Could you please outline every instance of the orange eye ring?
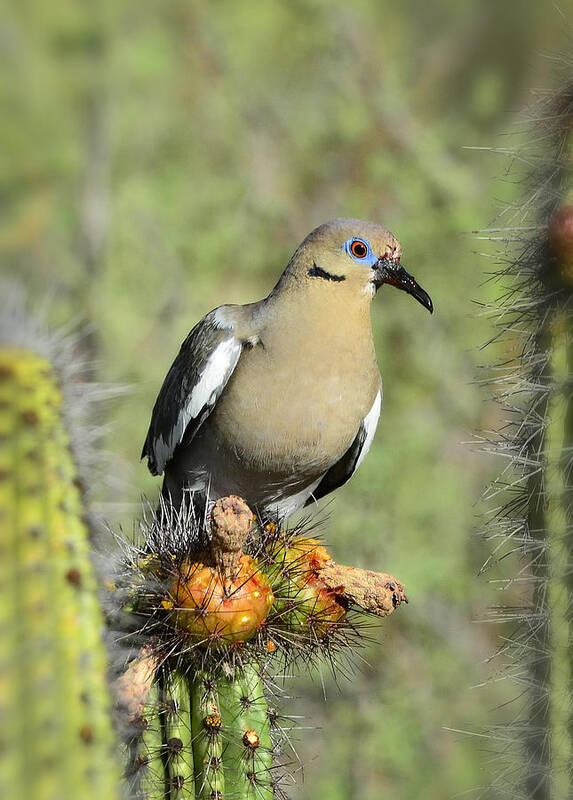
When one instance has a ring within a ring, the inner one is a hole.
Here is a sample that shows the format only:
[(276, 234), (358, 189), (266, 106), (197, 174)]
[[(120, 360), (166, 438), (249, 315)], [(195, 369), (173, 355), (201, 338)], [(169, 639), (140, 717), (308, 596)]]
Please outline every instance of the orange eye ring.
[(365, 258), (368, 252), (367, 246), (360, 240), (354, 240), (350, 246), (350, 250), (353, 256), (357, 258), (361, 259)]

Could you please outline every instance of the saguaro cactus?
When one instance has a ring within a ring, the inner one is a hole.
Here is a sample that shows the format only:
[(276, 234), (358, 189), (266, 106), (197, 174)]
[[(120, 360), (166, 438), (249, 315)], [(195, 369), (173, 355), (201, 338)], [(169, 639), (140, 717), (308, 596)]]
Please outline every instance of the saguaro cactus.
[(529, 702), (513, 724), (512, 738), (521, 746), (518, 782), (511, 787), (514, 795), (532, 800), (566, 800), (572, 792), (573, 724), (572, 660), (573, 624), (571, 609), (573, 594), (573, 290), (573, 198), (572, 167), (573, 81), (536, 111), (537, 121), (532, 136), (535, 143), (526, 147), (527, 162), (535, 165), (527, 184), (529, 193), (519, 228), (509, 232), (513, 249), (498, 278), (504, 285), (501, 325), (509, 351), (504, 352), (496, 374), (496, 384), (503, 386), (497, 397), (510, 418), (495, 443), (497, 451), (509, 457), (513, 475), (508, 481), (508, 467), (493, 487), (497, 505), (499, 489), (506, 495), (506, 503), (498, 506), (489, 528), (498, 556), (519, 553), (524, 561), (516, 565), (517, 574), (506, 576), (507, 583), (526, 587), (517, 609), (514, 604), (493, 614), (500, 620), (517, 618), (517, 630), (504, 641), (503, 650), (509, 658), (510, 673)]
[(62, 395), (51, 363), (30, 350), (0, 346), (0, 796), (7, 798), (33, 797), (38, 800), (114, 798), (119, 796), (118, 771), (114, 762), (115, 741), (110, 714), (110, 701), (106, 680), (106, 657), (102, 637), (103, 620), (98, 601), (77, 474), (63, 420)]

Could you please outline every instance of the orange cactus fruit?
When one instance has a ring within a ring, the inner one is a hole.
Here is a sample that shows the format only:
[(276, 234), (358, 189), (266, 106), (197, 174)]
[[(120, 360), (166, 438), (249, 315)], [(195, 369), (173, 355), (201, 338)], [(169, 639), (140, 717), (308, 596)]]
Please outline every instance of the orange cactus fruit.
[(290, 562), (300, 561), (302, 569), (306, 572), (318, 573), (323, 566), (332, 560), (325, 547), (321, 544), (319, 540), (303, 537), (298, 537), (291, 542), (286, 552), (286, 560)]
[(291, 542), (287, 548), (280, 548), (273, 556), (282, 576), (281, 585), (281, 602), (277, 602), (276, 611), (282, 615), (285, 602), (289, 610), (286, 616), (292, 626), (308, 626), (319, 635), (324, 635), (346, 618), (346, 608), (336, 590), (328, 587), (320, 577), (320, 571), (324, 565), (332, 560), (324, 546), (316, 539), (300, 537)]
[(239, 642), (248, 640), (254, 635), (267, 616), (274, 600), (272, 588), (268, 578), (259, 570), (256, 560), (242, 553), (239, 560), (239, 566), (233, 578), (224, 577), (215, 569), (202, 563), (184, 562), (181, 566), (177, 578), (170, 591), (169, 598), (174, 604), (173, 616), (174, 624), (191, 635), (194, 640), (201, 641), (218, 638), (228, 642)]

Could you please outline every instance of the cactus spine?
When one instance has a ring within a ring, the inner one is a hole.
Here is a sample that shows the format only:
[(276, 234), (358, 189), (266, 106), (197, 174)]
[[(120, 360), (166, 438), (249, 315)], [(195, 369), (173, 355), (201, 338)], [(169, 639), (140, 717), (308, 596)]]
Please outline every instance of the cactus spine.
[(0, 347), (0, 715), (2, 720), (0, 750), (0, 795), (4, 797), (33, 797), (37, 800), (64, 798), (113, 798), (118, 796), (118, 775), (113, 759), (114, 740), (106, 680), (106, 658), (101, 636), (104, 621), (99, 608), (78, 481), (67, 434), (62, 421), (62, 396), (50, 362), (32, 352), (11, 347)]

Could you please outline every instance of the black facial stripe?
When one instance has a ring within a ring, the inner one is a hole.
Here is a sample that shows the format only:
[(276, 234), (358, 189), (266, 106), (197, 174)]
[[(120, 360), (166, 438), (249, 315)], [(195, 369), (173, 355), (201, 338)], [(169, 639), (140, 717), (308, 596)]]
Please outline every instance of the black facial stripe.
[(319, 277), (328, 280), (338, 282), (344, 281), (347, 277), (344, 275), (335, 275), (324, 270), (315, 263), (314, 263), (312, 268), (308, 270), (308, 274), (312, 277)]

